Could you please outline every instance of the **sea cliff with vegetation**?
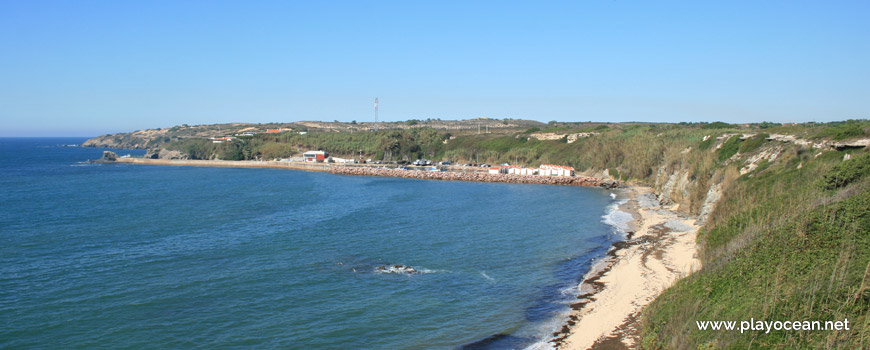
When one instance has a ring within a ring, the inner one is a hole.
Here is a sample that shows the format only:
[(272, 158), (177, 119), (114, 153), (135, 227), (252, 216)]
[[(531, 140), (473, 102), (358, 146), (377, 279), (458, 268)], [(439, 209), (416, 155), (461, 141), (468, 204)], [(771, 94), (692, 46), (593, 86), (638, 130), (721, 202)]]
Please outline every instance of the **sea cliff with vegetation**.
[[(231, 124), (177, 127), (103, 136), (86, 141), (85, 146), (149, 149), (149, 157), (169, 159), (269, 160), (296, 157), (311, 149), (324, 150), (337, 157), (391, 161), (407, 161), (422, 158), (468, 163), (541, 165), (554, 164), (573, 166), (579, 173), (650, 187), (657, 203), (669, 206), (682, 215), (695, 218), (700, 225), (696, 241), (700, 267), (665, 290), (643, 310), (630, 337), (643, 349), (807, 348), (868, 348), (870, 342), (870, 225), (870, 123), (866, 120), (795, 124), (760, 123), (737, 125), (722, 123), (545, 123), (507, 119), (481, 119), (456, 122), (434, 120), (382, 123), (376, 133), (371, 123), (343, 123)], [(853, 328), (833, 331), (699, 331), (695, 321), (746, 320), (750, 319), (770, 321), (820, 321), (848, 319)], [(209, 138), (234, 137), (231, 141), (216, 143)]]

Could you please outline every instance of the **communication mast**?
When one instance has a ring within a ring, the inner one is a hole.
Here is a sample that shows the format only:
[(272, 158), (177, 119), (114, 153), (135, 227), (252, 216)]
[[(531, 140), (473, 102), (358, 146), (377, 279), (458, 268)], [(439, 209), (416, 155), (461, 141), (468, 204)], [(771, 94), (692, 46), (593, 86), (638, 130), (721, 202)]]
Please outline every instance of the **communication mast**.
[(378, 130), (378, 98), (376, 97), (374, 102), (375, 120), (375, 124), (374, 129), (376, 133)]

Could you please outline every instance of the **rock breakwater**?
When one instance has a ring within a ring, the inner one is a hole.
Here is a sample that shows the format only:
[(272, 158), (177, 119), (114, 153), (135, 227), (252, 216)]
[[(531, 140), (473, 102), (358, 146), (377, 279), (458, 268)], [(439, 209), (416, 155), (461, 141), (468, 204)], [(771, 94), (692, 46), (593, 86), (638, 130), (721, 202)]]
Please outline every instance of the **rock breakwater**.
[(474, 173), (443, 171), (429, 171), (407, 170), (384, 168), (350, 167), (330, 167), (329, 172), (337, 174), (363, 176), (372, 176), (395, 177), (434, 180), (489, 182), (496, 182), (530, 184), (562, 185), (613, 188), (618, 187), (618, 182), (611, 180), (604, 180), (596, 177), (576, 176), (548, 176), (501, 174), (494, 174), (479, 172)]

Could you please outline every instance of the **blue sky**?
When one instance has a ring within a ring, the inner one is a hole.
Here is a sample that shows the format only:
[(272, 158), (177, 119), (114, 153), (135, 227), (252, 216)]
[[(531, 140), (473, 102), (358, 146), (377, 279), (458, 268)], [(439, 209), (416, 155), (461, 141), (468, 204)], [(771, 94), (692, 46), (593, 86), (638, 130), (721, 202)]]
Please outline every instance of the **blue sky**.
[(512, 118), (569, 121), (825, 121), (870, 117), (870, 2), (804, 1), (589, 1), (558, 2), (392, 1), (273, 1), (3, 1), (0, 9), (0, 136), (90, 135), (187, 124), (313, 120), (372, 121), (374, 96), (381, 100), (381, 120), (425, 119)]

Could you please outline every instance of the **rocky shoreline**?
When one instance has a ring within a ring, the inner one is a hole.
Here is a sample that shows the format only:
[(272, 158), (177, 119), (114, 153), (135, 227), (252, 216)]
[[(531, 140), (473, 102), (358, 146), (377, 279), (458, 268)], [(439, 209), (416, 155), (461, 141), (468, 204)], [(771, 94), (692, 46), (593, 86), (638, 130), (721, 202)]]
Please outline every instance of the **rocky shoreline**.
[(500, 174), (494, 174), (479, 172), (428, 171), (406, 170), (386, 168), (355, 167), (334, 166), (329, 169), (330, 173), (346, 175), (394, 177), (433, 180), (485, 182), (494, 182), (528, 184), (538, 184), (593, 187), (615, 188), (620, 185), (614, 180), (583, 176), (547, 176)]
[(439, 171), (406, 170), (390, 168), (380, 168), (361, 166), (338, 166), (322, 163), (310, 163), (275, 161), (236, 161), (214, 160), (159, 159), (145, 158), (129, 158), (119, 157), (114, 152), (105, 151), (100, 159), (89, 161), (96, 163), (120, 163), (150, 165), (190, 166), (256, 168), (271, 168), (329, 172), (335, 174), (361, 176), (373, 176), (407, 178), (431, 180), (466, 181), (477, 182), (532, 184), (597, 187), (601, 187), (610, 189), (619, 187), (619, 183), (615, 180), (584, 176), (549, 176), (498, 174), (483, 172)]

